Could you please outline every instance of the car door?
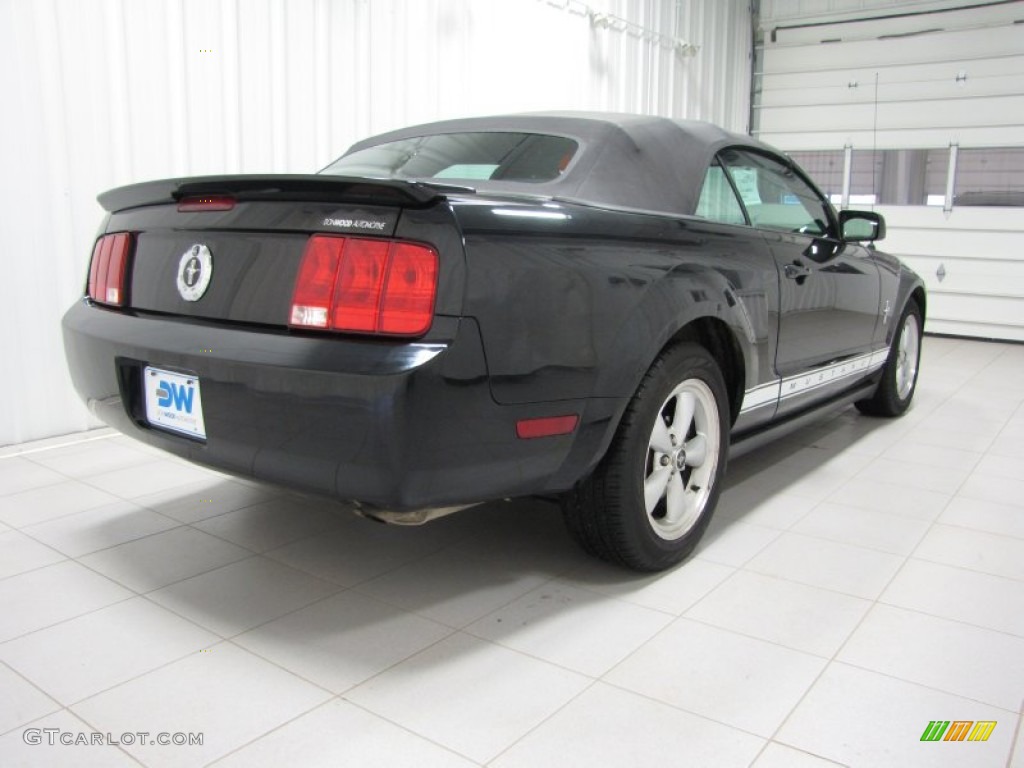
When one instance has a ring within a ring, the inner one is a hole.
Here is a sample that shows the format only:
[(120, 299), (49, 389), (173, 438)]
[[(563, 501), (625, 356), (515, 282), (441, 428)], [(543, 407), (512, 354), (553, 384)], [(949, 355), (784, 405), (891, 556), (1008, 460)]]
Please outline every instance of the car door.
[(870, 367), (872, 343), (879, 311), (880, 275), (870, 250), (856, 243), (842, 241), (838, 235), (838, 224), (832, 206), (791, 163), (783, 157), (747, 148), (729, 148), (719, 153), (719, 161), (726, 168), (750, 222), (761, 233), (776, 263), (779, 275), (779, 316), (775, 366), (780, 382), (778, 415), (800, 409), (847, 388)]

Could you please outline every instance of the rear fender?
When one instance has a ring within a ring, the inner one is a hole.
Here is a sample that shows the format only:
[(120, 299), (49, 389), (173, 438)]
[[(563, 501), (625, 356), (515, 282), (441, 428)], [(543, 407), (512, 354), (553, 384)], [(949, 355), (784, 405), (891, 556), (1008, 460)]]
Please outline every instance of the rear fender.
[[(651, 286), (644, 299), (626, 320), (611, 349), (609, 358), (632, 363), (602, 369), (594, 382), (594, 394), (600, 396), (631, 397), (638, 387), (643, 376), (660, 353), (673, 342), (686, 336), (686, 330), (703, 320), (717, 321), (727, 329), (741, 354), (743, 370), (758, 373), (770, 359), (765, 352), (759, 355), (758, 345), (767, 346), (766, 329), (756, 327), (756, 321), (746, 304), (738, 298), (737, 292), (720, 273), (712, 269), (685, 265), (679, 267)], [(700, 341), (699, 335), (695, 333), (690, 340)]]
[[(755, 324), (752, 315), (771, 317), (769, 312), (752, 312), (750, 306), (739, 300), (735, 290), (721, 274), (710, 268), (682, 265), (653, 284), (644, 299), (629, 316), (612, 344), (609, 358), (620, 360), (620, 365), (604, 367), (594, 381), (595, 395), (587, 400), (587, 411), (580, 420), (587, 433), (581, 433), (553, 485), (553, 489), (564, 489), (591, 473), (608, 450), (631, 398), (652, 363), (668, 345), (685, 338), (701, 342), (701, 333), (697, 329), (717, 322), (731, 338), (732, 350), (716, 350), (720, 356), (739, 356), (741, 370), (723, 370), (730, 390), (730, 410), (735, 421), (749, 374), (770, 364), (774, 352), (773, 335)], [(777, 295), (768, 290), (763, 298), (767, 301)]]

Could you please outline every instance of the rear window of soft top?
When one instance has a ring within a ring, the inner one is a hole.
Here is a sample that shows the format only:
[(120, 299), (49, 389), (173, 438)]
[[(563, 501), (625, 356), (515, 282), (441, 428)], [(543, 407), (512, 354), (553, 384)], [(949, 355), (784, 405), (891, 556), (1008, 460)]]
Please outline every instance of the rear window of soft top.
[(578, 143), (570, 138), (544, 134), (509, 132), (467, 132), (431, 135), (399, 140), (368, 147), (342, 157), (320, 172), (325, 174), (390, 179), (423, 179), (541, 183), (557, 179), (567, 168), (578, 150)]

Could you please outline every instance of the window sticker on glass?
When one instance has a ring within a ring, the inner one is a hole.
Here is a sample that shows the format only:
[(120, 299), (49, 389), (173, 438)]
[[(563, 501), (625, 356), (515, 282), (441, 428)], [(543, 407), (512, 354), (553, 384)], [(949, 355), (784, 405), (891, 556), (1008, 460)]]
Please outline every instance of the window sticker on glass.
[(724, 170), (719, 165), (712, 165), (708, 169), (696, 210), (696, 215), (705, 218), (731, 224), (745, 224), (745, 219), (742, 210), (732, 188), (727, 181)]
[(730, 169), (734, 181), (744, 203), (749, 205), (752, 204), (761, 204), (761, 199), (758, 187), (758, 176), (756, 168), (748, 168), (734, 167)]
[(456, 164), (448, 167), (434, 174), (434, 178), (451, 178), (474, 179), (489, 179), (498, 168), (499, 164)]

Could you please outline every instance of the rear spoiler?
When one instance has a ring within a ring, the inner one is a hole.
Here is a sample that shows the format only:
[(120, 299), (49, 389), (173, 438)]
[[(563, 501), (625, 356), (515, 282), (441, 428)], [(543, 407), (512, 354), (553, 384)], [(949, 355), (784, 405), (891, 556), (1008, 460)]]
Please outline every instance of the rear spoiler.
[(323, 175), (235, 175), (169, 179), (145, 182), (116, 188), (100, 194), (97, 199), (104, 209), (111, 213), (127, 209), (153, 205), (172, 204), (189, 197), (223, 195), (232, 197), (239, 201), (270, 200), (388, 205), (408, 207), (425, 207), (444, 197), (439, 191), (419, 183), (394, 180), (379, 180)]

